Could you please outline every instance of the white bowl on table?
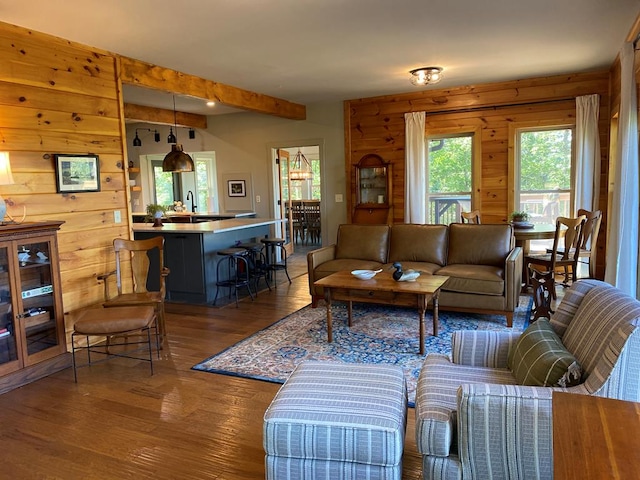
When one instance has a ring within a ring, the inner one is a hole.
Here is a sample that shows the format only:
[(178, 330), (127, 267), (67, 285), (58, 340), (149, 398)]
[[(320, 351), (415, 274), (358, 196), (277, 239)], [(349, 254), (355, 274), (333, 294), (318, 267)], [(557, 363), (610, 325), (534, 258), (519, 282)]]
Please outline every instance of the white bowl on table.
[(367, 280), (372, 278), (378, 273), (382, 271), (381, 269), (379, 270), (366, 270), (362, 269), (364, 270), (355, 270), (351, 271), (351, 274), (358, 278), (363, 280)]

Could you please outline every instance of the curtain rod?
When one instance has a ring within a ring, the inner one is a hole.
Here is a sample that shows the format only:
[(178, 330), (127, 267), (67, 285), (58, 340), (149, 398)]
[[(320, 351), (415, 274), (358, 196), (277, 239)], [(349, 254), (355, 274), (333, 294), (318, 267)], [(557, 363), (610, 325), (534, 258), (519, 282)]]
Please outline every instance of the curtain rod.
[(427, 116), (432, 115), (452, 114), (486, 110), (496, 110), (504, 108), (510, 108), (531, 105), (539, 105), (571, 101), (575, 101), (576, 97), (567, 97), (565, 98), (557, 99), (526, 102), (497, 105), (460, 108), (447, 110), (426, 111)]

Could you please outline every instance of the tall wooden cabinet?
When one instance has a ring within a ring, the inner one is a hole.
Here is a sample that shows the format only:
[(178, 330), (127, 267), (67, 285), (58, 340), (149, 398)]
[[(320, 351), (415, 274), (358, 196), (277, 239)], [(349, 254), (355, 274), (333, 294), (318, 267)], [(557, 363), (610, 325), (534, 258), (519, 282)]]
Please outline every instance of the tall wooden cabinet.
[(391, 166), (378, 155), (374, 154), (366, 154), (354, 167), (356, 201), (352, 218), (353, 223), (368, 224), (382, 224), (391, 222)]
[(0, 226), (0, 394), (70, 366), (70, 356), (66, 352), (66, 346), (57, 243), (57, 231), (63, 222), (53, 221)]

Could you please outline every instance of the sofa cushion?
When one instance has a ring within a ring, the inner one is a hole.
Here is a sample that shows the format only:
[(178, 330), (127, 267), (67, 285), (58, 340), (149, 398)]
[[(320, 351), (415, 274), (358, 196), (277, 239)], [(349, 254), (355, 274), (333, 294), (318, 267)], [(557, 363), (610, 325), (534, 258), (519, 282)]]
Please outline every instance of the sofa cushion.
[(563, 343), (576, 357), (584, 369), (587, 387), (592, 391), (600, 387), (609, 376), (624, 346), (627, 345), (629, 336), (640, 326), (640, 302), (610, 285), (602, 283), (602, 285), (593, 288), (585, 294), (576, 312), (563, 337)]
[[(432, 275), (442, 267), (437, 264), (424, 262), (402, 261), (403, 271), (413, 270), (421, 272), (423, 274), (428, 274)], [(387, 263), (381, 267), (385, 271), (393, 272), (395, 269), (392, 263)]]
[(382, 268), (382, 264), (374, 261), (350, 259), (338, 259), (334, 260), (330, 260), (317, 266), (314, 272), (314, 277), (316, 281), (338, 271), (350, 271), (358, 269), (375, 270)]
[(449, 276), (449, 278), (442, 288), (444, 290), (458, 292), (500, 296), (504, 294), (504, 269), (499, 267), (484, 265), (456, 264), (452, 264), (438, 269), (435, 273), (438, 275)]
[(449, 236), (447, 264), (463, 264), (488, 265), (504, 267), (505, 261), (514, 244), (513, 234), (511, 225), (471, 224), (460, 224), (454, 223), (449, 226)]
[(457, 427), (456, 423), (457, 397), (458, 388), (461, 384), (472, 383), (488, 383), (512, 385), (516, 383), (511, 371), (505, 368), (494, 368), (478, 367), (453, 364), (447, 356), (438, 354), (428, 354), (420, 371), (416, 392), (415, 410), (416, 422), (416, 440), (418, 451), (424, 455), (448, 456), (451, 452), (451, 447)]
[(336, 252), (336, 259), (349, 259), (368, 260), (383, 263), (387, 262), (387, 256), (390, 226), (386, 225), (366, 225), (347, 224), (339, 226), (337, 239)]
[(550, 323), (554, 330), (562, 340), (567, 327), (573, 319), (578, 308), (582, 302), (585, 294), (594, 287), (597, 286), (609, 285), (601, 281), (592, 279), (581, 279), (573, 283), (569, 289), (565, 293), (560, 304), (552, 315)]
[(568, 387), (581, 383), (582, 371), (580, 365), (575, 358), (565, 347), (547, 320), (542, 318), (530, 325), (522, 334), (509, 354), (508, 361), (508, 366), (520, 385)]
[(446, 264), (447, 248), (447, 226), (441, 225), (396, 224), (392, 226), (391, 230), (388, 263), (399, 262), (403, 263), (407, 262), (424, 262), (442, 266)]

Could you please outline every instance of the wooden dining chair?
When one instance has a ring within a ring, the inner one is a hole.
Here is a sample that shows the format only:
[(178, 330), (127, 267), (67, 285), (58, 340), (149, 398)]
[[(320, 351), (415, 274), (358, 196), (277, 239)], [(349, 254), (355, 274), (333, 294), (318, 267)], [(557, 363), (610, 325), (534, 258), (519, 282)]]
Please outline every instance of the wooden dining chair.
[[(541, 272), (556, 272), (557, 268), (570, 268), (572, 281), (576, 281), (576, 274), (579, 250), (579, 245), (581, 245), (584, 226), (586, 219), (586, 215), (581, 215), (575, 218), (559, 217), (556, 220), (556, 227), (554, 237), (553, 246), (550, 252), (539, 254), (532, 254), (525, 256), (524, 263), (529, 271), (532, 264), (535, 269)], [(553, 287), (551, 290), (554, 300), (557, 298), (555, 290), (555, 277), (553, 280)], [(530, 286), (531, 282), (530, 273), (527, 276), (527, 285)], [(566, 276), (563, 285), (567, 285), (568, 279)], [(564, 239), (563, 243), (560, 239)]]
[[(169, 269), (164, 266), (163, 258), (164, 237), (158, 236), (149, 239), (137, 240), (115, 239), (113, 243), (115, 254), (116, 270), (96, 277), (104, 284), (104, 307), (141, 306), (153, 306), (157, 319), (162, 343), (166, 334), (164, 315), (164, 303), (166, 291), (165, 280), (169, 273)], [(115, 291), (113, 287), (111, 277), (115, 278)]]
[[(578, 216), (585, 215), (586, 219), (583, 229), (582, 241), (578, 253), (578, 262), (588, 264), (589, 272), (589, 278), (595, 278), (596, 256), (596, 246), (602, 218), (602, 210), (589, 211), (584, 209), (578, 209)], [(569, 277), (568, 266), (565, 270), (565, 277)], [(550, 253), (552, 249), (548, 249), (547, 252)]]
[(466, 212), (461, 212), (461, 223), (480, 224), (481, 222), (480, 211), (478, 210), (472, 210), (474, 211)]

